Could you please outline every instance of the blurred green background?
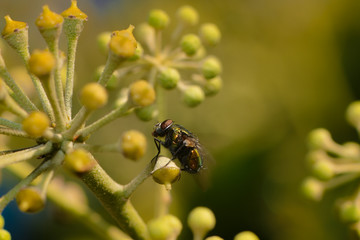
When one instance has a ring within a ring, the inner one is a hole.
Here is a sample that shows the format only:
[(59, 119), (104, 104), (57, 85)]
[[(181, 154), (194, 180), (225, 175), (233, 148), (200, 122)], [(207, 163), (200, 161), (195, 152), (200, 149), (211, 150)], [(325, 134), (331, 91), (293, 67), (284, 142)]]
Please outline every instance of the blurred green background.
[[(350, 102), (360, 97), (360, 2), (356, 0), (328, 0), (324, 1), (302, 0), (211, 0), (173, 1), (158, 0), (146, 1), (94, 1), (78, 0), (78, 6), (90, 16), (80, 40), (76, 64), (78, 89), (87, 81), (93, 81), (93, 70), (106, 59), (96, 47), (96, 37), (99, 32), (125, 28), (130, 24), (136, 25), (146, 20), (149, 9), (160, 8), (174, 16), (177, 8), (185, 4), (191, 4), (199, 11), (201, 23), (214, 22), (220, 27), (223, 36), (221, 44), (210, 51), (221, 59), (224, 69), (223, 76), (224, 88), (217, 96), (209, 98), (197, 108), (190, 109), (183, 106), (178, 92), (167, 93), (167, 116), (196, 133), (217, 162), (212, 172), (210, 188), (205, 192), (200, 189), (190, 175), (183, 174), (181, 181), (173, 185), (173, 200), (171, 212), (180, 217), (185, 226), (187, 215), (192, 208), (200, 205), (210, 207), (217, 217), (217, 224), (212, 233), (231, 240), (239, 231), (251, 230), (257, 233), (261, 239), (284, 240), (323, 240), (354, 239), (347, 227), (339, 221), (334, 203), (337, 197), (336, 193), (326, 194), (323, 201), (316, 203), (305, 200), (299, 192), (299, 185), (308, 173), (305, 164), (307, 132), (318, 127), (325, 127), (331, 131), (336, 142), (357, 141), (356, 132), (346, 123), (344, 115), (345, 109)], [(92, 239), (88, 231), (70, 219), (52, 221), (56, 207), (49, 205), (45, 212), (35, 215), (26, 215), (18, 212), (13, 204), (4, 212), (14, 221), (6, 226), (16, 239)], [(139, 162), (130, 162), (115, 154), (97, 154), (98, 160), (113, 178), (122, 183), (126, 183), (140, 171), (156, 152), (151, 137), (152, 126), (156, 122), (142, 123), (133, 115), (118, 120), (96, 133), (90, 141), (94, 143), (110, 143), (117, 140), (122, 132), (131, 128), (140, 130), (148, 136), (148, 155)], [(32, 49), (46, 46), (34, 24), (43, 4), (48, 4), (53, 11), (61, 12), (69, 6), (70, 1), (42, 0), (23, 1), (17, 0), (0, 0), (0, 17), (9, 14), (14, 19), (28, 22), (30, 27), (30, 43)], [(156, 194), (156, 184), (148, 179), (133, 196), (132, 201), (147, 222), (153, 216)], [(16, 66), (20, 61), (10, 48), (3, 50), (8, 67)], [(15, 184), (17, 180), (6, 173), (3, 183)], [(185, 227), (180, 239), (190, 239), (190, 231)], [(90, 202), (96, 210), (103, 211), (95, 198)], [(27, 238), (15, 237), (20, 228)], [(79, 105), (74, 94), (75, 106)], [(1, 30), (4, 25), (3, 19), (0, 24)], [(172, 18), (172, 27), (177, 22)], [(62, 49), (67, 49), (63, 40)], [(105, 219), (110, 217), (104, 212)]]

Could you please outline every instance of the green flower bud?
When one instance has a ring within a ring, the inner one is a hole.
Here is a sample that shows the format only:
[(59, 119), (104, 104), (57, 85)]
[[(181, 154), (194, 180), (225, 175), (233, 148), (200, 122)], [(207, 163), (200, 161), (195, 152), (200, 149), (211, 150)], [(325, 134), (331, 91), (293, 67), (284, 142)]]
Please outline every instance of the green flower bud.
[(360, 127), (360, 101), (354, 101), (356, 102), (352, 102), (348, 107), (346, 111), (346, 118), (349, 123), (353, 126), (357, 128)]
[(347, 223), (354, 223), (359, 221), (360, 219), (360, 209), (354, 202), (348, 201), (341, 204), (340, 209), (340, 217), (342, 220), (343, 221)]
[(133, 103), (136, 105), (144, 107), (144, 106), (148, 106), (154, 103), (156, 97), (154, 88), (146, 81), (144, 80), (139, 80), (130, 85), (130, 97)]
[(209, 57), (203, 62), (202, 69), (203, 76), (207, 79), (211, 79), (217, 76), (221, 73), (222, 69), (222, 67), (220, 62), (216, 57), (210, 56), (212, 57)]
[(111, 38), (111, 32), (103, 32), (97, 36), (97, 42), (98, 46), (102, 53), (107, 54), (109, 50), (109, 45)]
[(46, 114), (42, 112), (38, 111), (30, 113), (24, 120), (23, 119), (22, 126), (23, 130), (28, 134), (33, 137), (41, 137), (49, 127), (50, 125), (50, 120)]
[(153, 40), (155, 37), (155, 32), (154, 28), (153, 28), (147, 23), (142, 23), (136, 27), (135, 31), (136, 39), (138, 39), (140, 42), (149, 44), (149, 42)]
[(4, 229), (0, 229), (0, 240), (11, 240), (11, 236), (9, 232), (8, 231)]
[(212, 236), (205, 238), (205, 240), (224, 240), (224, 239), (218, 236)]
[(135, 109), (135, 113), (138, 118), (143, 121), (149, 121), (153, 119), (158, 115), (158, 111), (156, 105), (153, 104), (145, 107), (137, 108)]
[(218, 77), (217, 77), (207, 80), (204, 86), (204, 91), (206, 96), (212, 96), (217, 94), (222, 88), (222, 78)]
[(306, 179), (305, 179), (302, 184), (301, 189), (304, 196), (312, 200), (318, 201), (322, 198), (324, 191), (325, 190), (323, 184), (318, 180), (310, 177)]
[(195, 55), (197, 51), (201, 48), (201, 43), (200, 39), (197, 35), (193, 34), (188, 34), (183, 36), (180, 43), (182, 51), (186, 54), (186, 55), (191, 56)]
[(180, 7), (177, 12), (177, 16), (179, 20), (180, 21), (187, 25), (192, 26), (196, 25), (198, 22), (199, 17), (197, 12), (192, 6), (186, 5), (181, 7)]
[(150, 236), (152, 240), (161, 240), (176, 239), (176, 238), (180, 233), (182, 229), (182, 225), (180, 221), (175, 216), (171, 215), (164, 215), (164, 216), (154, 219), (150, 220), (148, 224), (148, 228)]
[(209, 23), (205, 23), (207, 24), (203, 24), (200, 29), (200, 36), (203, 42), (208, 45), (211, 46), (213, 46), (219, 43), (221, 39), (221, 33), (217, 26), (215, 24)]
[(308, 138), (308, 144), (311, 149), (326, 149), (332, 141), (332, 139), (329, 131), (325, 129), (321, 128), (320, 128), (313, 130), (309, 133)]
[(191, 211), (188, 217), (188, 224), (192, 231), (194, 235), (194, 239), (203, 239), (206, 234), (215, 227), (216, 221), (215, 217), (213, 213), (209, 208), (205, 207), (197, 207)]
[(5, 224), (5, 221), (2, 215), (0, 215), (0, 229), (4, 229), (3, 228)]
[(173, 68), (166, 68), (159, 73), (157, 78), (162, 87), (166, 89), (172, 89), (176, 87), (178, 82), (180, 79), (180, 75), (177, 69)]
[(83, 149), (76, 149), (65, 155), (64, 163), (65, 167), (72, 171), (76, 173), (82, 173), (90, 171), (95, 165), (96, 161), (91, 154), (87, 151)]
[(234, 240), (259, 240), (258, 236), (252, 232), (250, 231), (245, 231), (238, 233), (234, 238)]
[(143, 133), (140, 132), (135, 130), (131, 130), (124, 132), (122, 136), (121, 146), (122, 152), (124, 156), (125, 157), (132, 160), (137, 160), (139, 159), (145, 154), (147, 145), (146, 138)]
[(333, 164), (332, 166), (331, 162), (324, 160), (319, 161), (315, 162), (312, 168), (312, 172), (314, 176), (321, 180), (329, 180), (334, 177), (335, 174)]
[(108, 98), (108, 95), (105, 88), (98, 83), (87, 83), (82, 89), (80, 93), (80, 101), (84, 106), (86, 108), (89, 110), (95, 110), (99, 108), (104, 106), (107, 102)]
[(190, 107), (194, 107), (198, 105), (204, 101), (205, 97), (204, 91), (198, 86), (194, 85), (187, 87), (183, 93), (183, 100), (186, 105)]
[(148, 20), (149, 25), (155, 28), (160, 30), (165, 28), (169, 23), (169, 17), (165, 11), (159, 9), (155, 9), (151, 11), (150, 11), (149, 15)]
[(157, 160), (152, 174), (154, 181), (160, 184), (163, 184), (167, 190), (171, 190), (171, 184), (179, 180), (180, 176), (180, 168), (172, 161), (169, 158), (161, 156)]
[(45, 196), (41, 193), (40, 189), (33, 187), (28, 187), (19, 191), (19, 192), (16, 196), (16, 200), (19, 210), (23, 212), (29, 213), (33, 213), (41, 211), (44, 208), (45, 204)]
[[(114, 71), (107, 83), (106, 86), (107, 89), (114, 89), (119, 85), (119, 81), (118, 72)], [(97, 82), (99, 80), (102, 73), (104, 69), (104, 66), (100, 66), (96, 69), (95, 74), (95, 78)]]

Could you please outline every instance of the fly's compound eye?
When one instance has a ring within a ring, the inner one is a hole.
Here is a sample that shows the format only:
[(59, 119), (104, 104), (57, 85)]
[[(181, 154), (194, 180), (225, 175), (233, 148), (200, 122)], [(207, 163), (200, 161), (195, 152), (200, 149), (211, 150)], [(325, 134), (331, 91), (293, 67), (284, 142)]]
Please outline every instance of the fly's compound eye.
[(161, 129), (163, 130), (167, 130), (170, 126), (171, 128), (171, 126), (173, 123), (173, 121), (169, 119), (166, 120), (161, 123)]

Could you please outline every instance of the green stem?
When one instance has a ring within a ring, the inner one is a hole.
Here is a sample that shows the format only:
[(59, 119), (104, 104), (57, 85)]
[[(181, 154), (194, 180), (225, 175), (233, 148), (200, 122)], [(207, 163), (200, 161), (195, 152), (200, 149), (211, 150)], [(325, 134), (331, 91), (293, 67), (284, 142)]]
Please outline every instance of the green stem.
[(143, 183), (151, 174), (154, 167), (154, 166), (153, 162), (149, 162), (151, 163), (148, 163), (144, 170), (137, 176), (133, 179), (126, 185), (124, 187), (124, 191), (123, 189), (124, 194), (124, 198), (128, 199), (131, 195), (141, 183)]
[[(52, 83), (52, 79), (48, 78), (43, 80), (44, 87), (48, 97), (51, 105), (54, 110), (55, 119), (56, 125), (56, 129), (58, 129), (61, 131), (65, 129), (65, 122), (64, 117), (60, 108), (59, 99), (57, 96), (57, 93), (51, 83)], [(55, 88), (57, 87), (56, 85)]]
[(79, 143), (75, 143), (74, 146), (75, 149), (79, 149), (79, 148), (87, 150), (93, 153), (96, 152), (116, 152), (118, 153), (122, 151), (119, 148), (119, 143), (108, 144), (104, 145), (94, 145)]
[(65, 109), (69, 119), (69, 121), (72, 117), (71, 108), (72, 110), (72, 101), (73, 91), (74, 79), (75, 63), (76, 51), (78, 40), (78, 36), (73, 36), (72, 38), (69, 34), (68, 38), (67, 65), (67, 72), (65, 90)]
[(16, 194), (24, 187), (28, 186), (32, 181), (45, 171), (53, 167), (60, 165), (65, 155), (61, 152), (63, 151), (58, 151), (56, 155), (50, 160), (48, 160), (43, 162), (30, 173), (27, 177), (22, 180), (14, 187), (8, 192), (0, 198), (0, 212), (4, 211), (3, 210), (10, 201), (15, 198)]
[(23, 119), (27, 117), (28, 115), (28, 113), (20, 106), (18, 104), (14, 99), (13, 97), (14, 93), (10, 93), (11, 97), (10, 96), (6, 96), (4, 101), (5, 109), (10, 112), (18, 116)]
[(22, 129), (22, 125), (18, 123), (5, 119), (0, 117), (0, 125), (10, 128), (18, 130), (21, 130)]
[(115, 109), (100, 119), (86, 127), (82, 129), (77, 132), (77, 135), (82, 137), (84, 138), (88, 136), (105, 125), (114, 120), (118, 118), (127, 114), (129, 109), (128, 107), (129, 105), (128, 104), (124, 104), (124, 105)]
[(36, 111), (38, 109), (37, 108), (34, 104), (26, 95), (22, 90), (16, 83), (9, 73), (6, 68), (1, 67), (0, 70), (0, 75), (6, 84), (13, 92), (12, 96), (15, 101), (23, 108), (28, 112)]
[(16, 163), (19, 162), (24, 161), (38, 157), (48, 153), (52, 150), (52, 143), (50, 142), (45, 143), (47, 144), (39, 145), (34, 147), (11, 153), (2, 155), (0, 155), (0, 168), (2, 168), (10, 164)]
[(114, 71), (117, 69), (121, 62), (122, 62), (125, 60), (120, 57), (114, 54), (110, 51), (108, 57), (103, 71), (98, 82), (100, 84), (104, 86), (106, 86), (107, 83), (111, 77)]
[(71, 123), (71, 125), (70, 129), (69, 129), (63, 133), (63, 137), (66, 139), (70, 139), (71, 140), (74, 136), (76, 132), (80, 129), (90, 115), (92, 111), (88, 110), (84, 107), (80, 109), (80, 110)]
[(115, 182), (113, 179), (109, 177), (105, 171), (97, 164), (90, 171), (85, 173), (79, 174), (79, 176), (88, 187), (92, 190), (99, 200), (107, 210), (113, 217), (119, 225), (122, 230), (131, 236), (134, 240), (143, 239), (149, 239), (146, 225), (142, 219), (132, 205), (129, 200), (125, 198), (123, 193), (124, 187)]
[(29, 136), (28, 134), (23, 131), (19, 130), (12, 129), (0, 127), (0, 134), (6, 135), (8, 136), (23, 137), (23, 138), (36, 139), (36, 137)]

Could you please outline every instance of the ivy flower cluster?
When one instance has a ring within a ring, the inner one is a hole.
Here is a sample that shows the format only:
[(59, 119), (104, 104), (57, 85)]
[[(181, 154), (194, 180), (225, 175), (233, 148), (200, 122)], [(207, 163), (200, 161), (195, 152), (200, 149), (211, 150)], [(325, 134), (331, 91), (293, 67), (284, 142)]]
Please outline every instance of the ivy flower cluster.
[[(357, 184), (360, 176), (360, 144), (356, 142), (348, 142), (341, 144), (334, 141), (329, 130), (322, 128), (311, 131), (308, 138), (309, 152), (307, 156), (307, 162), (312, 176), (307, 177), (302, 184), (302, 191), (307, 198), (317, 201), (322, 199), (325, 192), (341, 186), (356, 186), (351, 195), (347, 196), (342, 196), (339, 200), (337, 204), (340, 219), (356, 232), (360, 237), (360, 186)], [(346, 111), (346, 119), (356, 130), (360, 135), (360, 101), (355, 101), (349, 105)]]
[[(79, 110), (73, 109), (74, 84), (76, 51), (81, 33), (88, 18), (86, 14), (78, 8), (76, 0), (72, 0), (71, 6), (60, 14), (53, 12), (46, 4), (35, 22), (41, 35), (47, 44), (43, 49), (29, 51), (27, 23), (11, 19), (9, 15), (5, 16), (6, 25), (1, 34), (6, 43), (19, 55), (36, 91), (36, 97), (30, 97), (10, 73), (0, 51), (0, 105), (1, 109), (0, 126), (0, 134), (13, 137), (33, 140), (34, 146), (17, 149), (7, 149), (0, 152), (0, 169), (5, 168), (22, 179), (0, 198), (0, 214), (12, 199), (16, 200), (19, 210), (26, 213), (35, 213), (43, 209), (48, 198), (61, 208), (80, 220), (101, 239), (177, 239), (182, 229), (182, 223), (174, 216), (169, 214), (167, 209), (146, 224), (131, 203), (130, 196), (145, 179), (151, 176), (155, 182), (163, 185), (168, 200), (171, 184), (180, 179), (180, 168), (168, 158), (163, 156), (150, 161), (143, 171), (126, 184), (118, 184), (102, 168), (92, 153), (99, 152), (118, 152), (128, 159), (137, 160), (144, 156), (147, 146), (146, 135), (136, 130), (129, 130), (123, 133), (117, 143), (102, 145), (91, 145), (86, 142), (92, 134), (112, 121), (129, 114), (135, 114), (141, 121), (161, 120), (165, 106), (164, 96), (166, 91), (176, 89), (181, 92), (183, 103), (190, 107), (197, 107), (207, 96), (212, 96), (219, 92), (222, 86), (221, 72), (222, 68), (220, 60), (206, 52), (221, 41), (221, 33), (214, 23), (201, 24), (197, 33), (187, 33), (187, 29), (198, 25), (199, 19), (197, 11), (189, 6), (180, 7), (176, 14), (177, 24), (167, 42), (163, 36), (168, 27), (170, 19), (167, 13), (158, 9), (150, 11), (147, 22), (135, 27), (131, 25), (126, 29), (103, 33), (98, 36), (98, 46), (107, 56), (106, 63), (96, 71), (96, 81), (85, 84), (75, 95), (74, 99), (79, 99), (81, 106)], [(188, 223), (194, 234), (194, 239), (204, 239), (209, 231), (215, 227), (215, 217), (212, 211), (205, 207), (197, 207), (189, 214)], [(117, 226), (110, 224), (89, 206), (85, 193), (79, 185), (62, 177), (57, 171), (60, 167), (72, 173), (84, 182), (116, 221)], [(108, 105), (108, 89), (113, 89), (118, 93), (117, 98), (110, 111), (95, 121), (88, 123), (89, 118), (97, 110)], [(242, 232), (235, 236), (234, 240), (258, 240), (257, 236), (251, 232)], [(3, 228), (6, 220), (0, 215), (0, 239), (8, 240), (12, 237), (9, 232)], [(65, 55), (59, 48), (59, 39), (63, 32), (67, 41), (67, 50)], [(205, 238), (210, 240), (223, 239), (217, 236)], [(166, 198), (162, 204), (168, 207)]]

